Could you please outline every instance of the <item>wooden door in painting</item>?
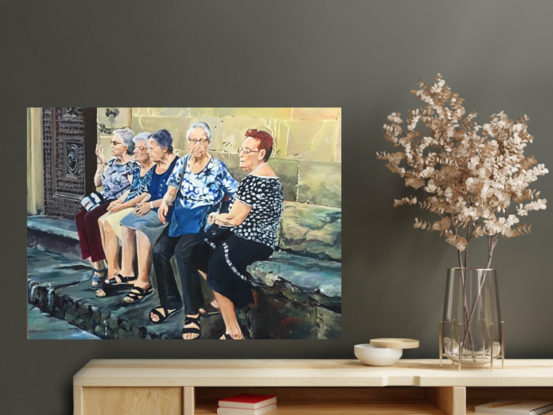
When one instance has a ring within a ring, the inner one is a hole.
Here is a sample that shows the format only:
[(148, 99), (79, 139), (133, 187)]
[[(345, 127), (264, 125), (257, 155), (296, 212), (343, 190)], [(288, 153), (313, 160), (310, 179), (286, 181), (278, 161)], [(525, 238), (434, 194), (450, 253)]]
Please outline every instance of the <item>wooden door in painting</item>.
[(81, 206), (80, 201), (82, 197), (95, 190), (93, 181), (96, 168), (95, 148), (97, 141), (96, 108), (43, 108), (44, 183), (45, 189), (45, 214), (74, 219)]

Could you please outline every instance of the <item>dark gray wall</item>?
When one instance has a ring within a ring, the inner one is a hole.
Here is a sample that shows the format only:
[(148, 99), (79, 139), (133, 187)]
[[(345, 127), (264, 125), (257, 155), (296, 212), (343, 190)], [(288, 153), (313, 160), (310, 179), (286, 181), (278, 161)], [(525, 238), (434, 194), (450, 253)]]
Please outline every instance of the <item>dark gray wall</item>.
[[(552, 112), (553, 34), (553, 3), (548, 1), (305, 1), (149, 2), (3, 2), (0, 8), (2, 122), (3, 134), (3, 196), (2, 269), (2, 376), (0, 413), (70, 414), (71, 410), (71, 377), (91, 358), (353, 358), (353, 345), (379, 336), (420, 338), (421, 348), (404, 353), (407, 358), (437, 358), (437, 326), (442, 313), (446, 268), (457, 265), (455, 251), (436, 235), (411, 228), (419, 208), (392, 208), (393, 199), (408, 195), (408, 189), (375, 158), (375, 151), (393, 149), (384, 139), (382, 127), (390, 111), (404, 112), (420, 104), (409, 93), (420, 77), (429, 82), (438, 71), (466, 100), (466, 109), (478, 111), (482, 123), (488, 115), (504, 109), (513, 118), (525, 113), (531, 117), (530, 130), (537, 140), (526, 150), (553, 170)], [(343, 340), (331, 341), (184, 342), (180, 341), (26, 341), (25, 214), (25, 106), (80, 106), (339, 106), (343, 108)], [(499, 271), (501, 307), (506, 326), (506, 349), (509, 358), (553, 358), (551, 296), (553, 292), (552, 207), (527, 217), (534, 224), (533, 235), (499, 242), (493, 264)], [(553, 201), (553, 173), (536, 182), (544, 197)], [(473, 257), (472, 266), (484, 265), (484, 247), (480, 245), (481, 254)]]

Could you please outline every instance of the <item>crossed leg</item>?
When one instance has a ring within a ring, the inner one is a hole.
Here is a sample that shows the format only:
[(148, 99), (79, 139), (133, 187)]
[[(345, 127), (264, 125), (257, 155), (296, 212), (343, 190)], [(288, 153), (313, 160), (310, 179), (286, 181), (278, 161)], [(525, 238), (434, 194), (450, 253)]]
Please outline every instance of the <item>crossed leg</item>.
[[(214, 294), (216, 298), (211, 304), (215, 306), (214, 302), (220, 310), (225, 324), (225, 333), (229, 335), (234, 339), (244, 339), (243, 335), (236, 316), (235, 309), (234, 305), (231, 300), (215, 291), (214, 290)], [(207, 274), (200, 270), (199, 271), (200, 275), (207, 280)], [(221, 339), (225, 338), (224, 334)]]

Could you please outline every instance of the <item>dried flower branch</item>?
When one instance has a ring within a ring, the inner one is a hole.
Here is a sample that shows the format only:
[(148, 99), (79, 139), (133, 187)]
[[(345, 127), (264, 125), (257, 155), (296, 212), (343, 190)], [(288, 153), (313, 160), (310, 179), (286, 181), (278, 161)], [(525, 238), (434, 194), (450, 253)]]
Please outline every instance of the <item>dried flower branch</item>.
[[(499, 237), (510, 238), (530, 233), (531, 225), (521, 224), (519, 217), (527, 216), (528, 212), (546, 209), (546, 199), (539, 199), (539, 192), (528, 189), (529, 185), (548, 172), (543, 164), (538, 164), (534, 156), (524, 157), (524, 148), (535, 138), (526, 131), (529, 119), (526, 115), (513, 122), (503, 111), (492, 115), (489, 122), (480, 127), (475, 120), (477, 113), (466, 114), (462, 99), (447, 86), (439, 73), (431, 86), (419, 81), (419, 89), (410, 92), (427, 105), (423, 108), (410, 111), (406, 121), (402, 120), (400, 113), (392, 113), (388, 118), (389, 124), (384, 125), (386, 139), (404, 150), (392, 153), (378, 152), (376, 157), (386, 161), (388, 169), (404, 178), (406, 186), (422, 190), (424, 197), (419, 201), (413, 196), (394, 201), (394, 206), (418, 203), (420, 207), (439, 216), (439, 220), (432, 223), (415, 218), (414, 227), (437, 232), (459, 251), (459, 266), (463, 268), (461, 252), (465, 251), (464, 266), (466, 266), (469, 239), (486, 236), (488, 240), (488, 269)], [(431, 133), (425, 137), (417, 127), (421, 121)]]

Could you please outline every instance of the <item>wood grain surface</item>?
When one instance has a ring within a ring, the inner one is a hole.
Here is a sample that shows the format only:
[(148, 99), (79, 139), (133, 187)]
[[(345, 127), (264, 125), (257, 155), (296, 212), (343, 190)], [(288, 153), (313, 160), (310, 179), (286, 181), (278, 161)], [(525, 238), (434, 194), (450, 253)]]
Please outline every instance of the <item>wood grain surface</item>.
[(426, 389), (427, 396), (429, 401), (447, 415), (464, 415), (466, 411), (466, 388), (462, 387), (431, 387)]
[(527, 387), (553, 387), (553, 360), (506, 360), (504, 369), (497, 367), (491, 372), (487, 369), (465, 366), (460, 372), (453, 365), (445, 364), (443, 369), (439, 369), (439, 360), (401, 360), (392, 367), (375, 367), (365, 366), (356, 360), (93, 360), (74, 376), (74, 386), (164, 386), (255, 387), (363, 387), (406, 386)]
[(179, 387), (149, 387), (145, 388), (137, 387), (92, 387), (88, 388), (83, 388), (83, 415), (151, 415), (155, 414), (172, 415), (183, 415), (183, 388)]

